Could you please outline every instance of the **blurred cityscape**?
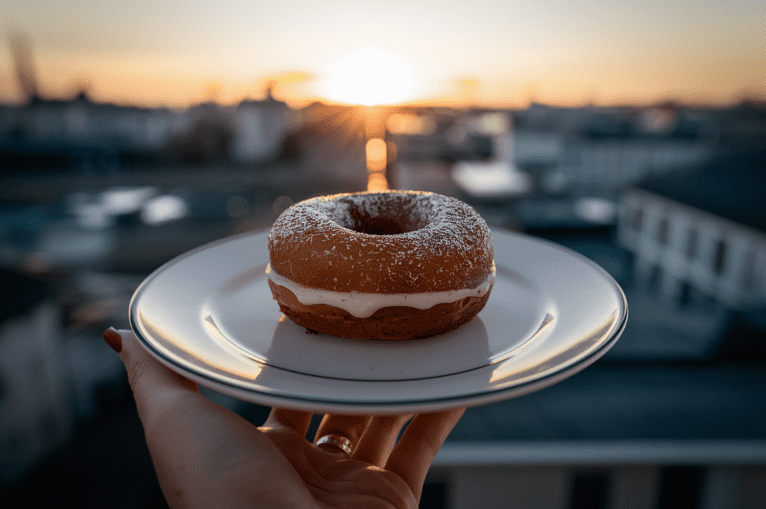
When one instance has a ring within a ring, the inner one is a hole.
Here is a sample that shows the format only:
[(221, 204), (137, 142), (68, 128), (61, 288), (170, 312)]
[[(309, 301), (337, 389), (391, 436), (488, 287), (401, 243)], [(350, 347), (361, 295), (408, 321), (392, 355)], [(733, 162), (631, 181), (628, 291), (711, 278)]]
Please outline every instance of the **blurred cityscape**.
[[(93, 101), (85, 88), (73, 98), (40, 98), (32, 75), (18, 72), (27, 101), (0, 106), (0, 274), (3, 289), (0, 310), (0, 487), (27, 500), (71, 500), (79, 507), (90, 507), (98, 497), (114, 497), (113, 508), (162, 506), (119, 359), (100, 339), (105, 327), (127, 328), (127, 309), (132, 292), (150, 272), (184, 251), (233, 234), (266, 229), (288, 205), (316, 195), (379, 188), (426, 190), (454, 196), (474, 206), (492, 227), (521, 231), (560, 243), (596, 261), (620, 283), (628, 295), (631, 319), (618, 344), (588, 371), (537, 395), (469, 411), (444, 448), (427, 486), (423, 507), (507, 507), (490, 496), (508, 497), (519, 507), (761, 507), (766, 493), (766, 297), (766, 103), (752, 102), (717, 108), (667, 103), (638, 107), (557, 107), (536, 103), (520, 109), (337, 106), (318, 102), (296, 110), (266, 91), (265, 98), (227, 106), (208, 101), (182, 110), (120, 106)], [(210, 397), (257, 422), (268, 410), (210, 393)], [(504, 471), (501, 492), (482, 488)], [(526, 481), (507, 481), (518, 468), (526, 468)]]

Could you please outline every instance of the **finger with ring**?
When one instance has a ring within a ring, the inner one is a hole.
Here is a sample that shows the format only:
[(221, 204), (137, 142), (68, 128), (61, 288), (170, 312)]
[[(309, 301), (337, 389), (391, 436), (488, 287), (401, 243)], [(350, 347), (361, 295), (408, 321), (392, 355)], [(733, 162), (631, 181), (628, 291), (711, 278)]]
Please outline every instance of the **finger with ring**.
[(327, 451), (337, 453), (344, 449), (336, 445), (326, 441), (320, 444), (319, 439), (327, 436), (334, 437), (340, 437), (345, 440), (339, 440), (353, 451), (361, 436), (372, 418), (371, 416), (357, 415), (349, 415), (325, 414), (316, 431), (314, 444)]
[(353, 444), (350, 439), (341, 435), (333, 434), (328, 434), (330, 435), (325, 435), (318, 439), (316, 443), (316, 446), (325, 445), (336, 447), (340, 449), (344, 452), (349, 456), (353, 453)]

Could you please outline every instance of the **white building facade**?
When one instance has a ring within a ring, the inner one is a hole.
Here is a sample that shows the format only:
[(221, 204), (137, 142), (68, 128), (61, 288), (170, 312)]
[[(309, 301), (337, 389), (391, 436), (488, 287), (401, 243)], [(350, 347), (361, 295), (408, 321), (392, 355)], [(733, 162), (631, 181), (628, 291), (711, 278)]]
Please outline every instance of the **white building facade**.
[(732, 221), (708, 212), (639, 188), (632, 188), (623, 195), (620, 208), (618, 239), (620, 246), (634, 255), (634, 270), (636, 283), (645, 285), (669, 302), (676, 302), (682, 305), (701, 297), (717, 301), (735, 310), (766, 304), (766, 232)]
[(232, 148), (232, 156), (238, 163), (254, 163), (267, 161), (278, 156), (288, 131), (297, 124), (295, 112), (285, 103), (274, 99), (270, 95), (263, 101), (244, 101), (240, 103), (233, 114), (232, 122), (234, 138)]

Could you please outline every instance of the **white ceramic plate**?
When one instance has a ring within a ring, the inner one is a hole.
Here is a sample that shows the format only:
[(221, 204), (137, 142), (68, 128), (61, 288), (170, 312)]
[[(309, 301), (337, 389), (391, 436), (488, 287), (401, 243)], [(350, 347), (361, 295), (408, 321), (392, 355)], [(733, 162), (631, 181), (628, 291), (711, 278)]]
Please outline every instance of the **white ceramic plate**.
[(490, 403), (523, 395), (553, 384), (581, 370), (605, 353), (619, 337), (627, 321), (627, 304), (621, 288), (603, 269), (584, 257), (558, 245), (521, 234), (493, 229), (497, 278), (486, 308), (473, 320), (456, 330), (430, 339), (398, 342), (353, 340), (310, 334), (282, 315), (269, 290), (264, 270), (268, 260), (267, 231), (233, 237), (195, 249), (165, 264), (146, 279), (136, 291), (130, 305), (131, 326), (145, 348), (169, 368), (198, 383), (234, 397), (259, 404), (317, 412), (385, 414), (431, 411)]

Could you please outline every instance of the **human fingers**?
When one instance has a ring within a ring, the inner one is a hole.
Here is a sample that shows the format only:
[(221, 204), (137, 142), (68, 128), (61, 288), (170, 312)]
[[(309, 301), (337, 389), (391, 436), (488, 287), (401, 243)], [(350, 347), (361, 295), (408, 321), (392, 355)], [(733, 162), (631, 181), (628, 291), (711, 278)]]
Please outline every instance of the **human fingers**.
[(305, 437), (309, 427), (313, 413), (294, 410), (273, 408), (263, 426), (272, 429), (285, 428), (291, 429), (301, 436)]
[(326, 451), (350, 456), (363, 433), (372, 418), (371, 416), (357, 415), (346, 415), (326, 414), (318, 426), (314, 441), (314, 444)]
[(382, 467), (384, 466), (395, 444), (401, 429), (404, 425), (413, 415), (407, 415), (376, 416), (372, 418), (361, 437), (352, 454), (351, 458)]
[(264, 500), (273, 500), (275, 505), (295, 497), (305, 497), (306, 493), (297, 488), (302, 482), (275, 444), (249, 422), (236, 414), (214, 403), (199, 393), (195, 384), (166, 368), (142, 348), (133, 332), (108, 330), (104, 334), (105, 341), (118, 351), (126, 368), (155, 470), (164, 494), (170, 507), (212, 507), (224, 499), (232, 506), (251, 507)]
[(200, 459), (188, 457), (189, 447), (179, 442), (195, 445), (202, 444), (201, 436), (187, 441), (183, 420), (176, 416), (181, 413), (186, 414), (199, 401), (207, 399), (200, 395), (195, 384), (163, 366), (141, 347), (137, 339), (131, 331), (110, 329), (104, 330), (103, 339), (118, 353), (125, 367), (157, 475), (166, 497), (171, 505), (189, 501), (189, 491), (185, 487), (188, 483), (185, 474), (179, 471), (178, 466), (184, 463), (196, 464)]
[(414, 417), (403, 433), (401, 438), (390, 455), (385, 468), (399, 475), (410, 487), (419, 501), (427, 473), (435, 456), (451, 431), (463, 415), (465, 408), (445, 412), (421, 414)]

